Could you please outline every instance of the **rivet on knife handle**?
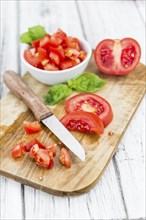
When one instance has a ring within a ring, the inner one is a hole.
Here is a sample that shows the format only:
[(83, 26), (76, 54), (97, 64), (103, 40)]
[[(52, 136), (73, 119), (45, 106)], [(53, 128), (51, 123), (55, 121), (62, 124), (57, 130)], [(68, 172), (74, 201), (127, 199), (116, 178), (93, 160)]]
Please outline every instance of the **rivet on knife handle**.
[(3, 76), (4, 81), (7, 86), (14, 95), (15, 95), (20, 99), (31, 109), (35, 116), (38, 121), (40, 121), (45, 118), (51, 115), (52, 115), (51, 111), (48, 109), (46, 105), (42, 103), (42, 102), (34, 93), (26, 84), (19, 76), (18, 74), (13, 71), (9, 70), (11, 71), (6, 71)]

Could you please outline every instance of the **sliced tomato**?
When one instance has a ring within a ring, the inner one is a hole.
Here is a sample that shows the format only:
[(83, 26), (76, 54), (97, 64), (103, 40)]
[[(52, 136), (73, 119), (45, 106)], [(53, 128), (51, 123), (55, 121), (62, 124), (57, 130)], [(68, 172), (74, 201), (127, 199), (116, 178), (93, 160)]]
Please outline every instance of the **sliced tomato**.
[(141, 50), (140, 46), (137, 41), (131, 38), (125, 38), (121, 40), (117, 39), (118, 40), (106, 39), (100, 42), (97, 46), (94, 52), (94, 58), (97, 66), (103, 73), (117, 75), (126, 75), (130, 73), (135, 69), (138, 64), (140, 60), (141, 54)]
[(53, 64), (49, 63), (45, 66), (44, 65), (44, 69), (47, 70), (52, 71), (56, 71), (60, 69), (52, 63)]
[(49, 170), (50, 166), (49, 168), (50, 162), (50, 160), (53, 160), (51, 159), (50, 158), (48, 151), (44, 149), (39, 149), (36, 154), (36, 158), (35, 156), (36, 160), (36, 164), (42, 167), (48, 168)]
[(38, 151), (39, 149), (39, 148), (38, 144), (37, 144), (33, 145), (33, 146), (30, 150), (29, 155), (31, 159), (35, 159)]
[(59, 65), (60, 61), (59, 55), (53, 52), (50, 52), (49, 56), (51, 60), (54, 64)]
[(68, 168), (72, 167), (71, 166), (71, 161), (70, 156), (68, 152), (65, 148), (62, 148), (60, 152), (60, 158), (59, 156), (60, 162), (60, 163), (67, 167)]
[(37, 49), (39, 47), (40, 43), (40, 39), (39, 39), (32, 41), (31, 45), (32, 43), (32, 47), (36, 48)]
[(43, 48), (47, 48), (49, 44), (50, 38), (50, 36), (48, 35), (44, 36), (40, 41), (40, 42), (39, 46)]
[(37, 67), (40, 62), (39, 57), (37, 57), (33, 56), (31, 52), (29, 50), (25, 50), (24, 53), (24, 57), (26, 61), (30, 64), (35, 67)]
[(32, 140), (23, 147), (25, 147), (25, 151), (28, 152), (30, 151), (32, 147), (36, 144), (40, 147), (39, 148), (45, 149), (45, 146), (36, 139), (34, 139)]
[(73, 67), (75, 64), (73, 61), (68, 59), (69, 60), (65, 60), (60, 63), (60, 66), (62, 70), (63, 70)]
[(86, 112), (80, 111), (78, 112), (72, 112), (67, 114), (60, 120), (63, 125), (69, 130), (72, 130), (84, 132), (94, 132), (98, 134), (103, 134), (104, 130), (104, 126), (102, 121), (99, 117), (99, 116), (93, 113), (89, 112)]
[(41, 63), (42, 61), (48, 59), (48, 53), (46, 49), (39, 47), (38, 50), (38, 56)]
[(54, 156), (53, 157), (57, 156), (56, 155), (57, 151), (57, 144), (48, 144), (46, 145), (46, 149), (49, 153), (49, 155), (52, 155), (50, 157)]
[(61, 60), (64, 60), (65, 56), (64, 54), (64, 50), (62, 46), (60, 44), (60, 46), (56, 48), (56, 47), (49, 46), (48, 48), (50, 52), (54, 52), (54, 53), (58, 54)]
[(24, 121), (23, 122), (23, 127), (26, 133), (29, 134), (37, 133), (41, 131), (42, 130), (41, 127), (40, 123), (37, 121), (32, 122)]
[(103, 122), (105, 127), (111, 122), (113, 118), (113, 114), (111, 106), (105, 99), (100, 96), (99, 96), (95, 94), (88, 93), (84, 93), (82, 94), (76, 95), (67, 100), (65, 107), (66, 111), (66, 112), (70, 113), (71, 112), (75, 112), (82, 111), (91, 112), (97, 114)]
[(19, 144), (18, 144), (12, 148), (12, 156), (14, 159), (20, 157), (25, 153), (25, 149), (23, 144), (21, 143)]
[(69, 48), (73, 48), (79, 51), (80, 51), (80, 47), (79, 40), (76, 38), (71, 37), (67, 37), (66, 40), (66, 46)]

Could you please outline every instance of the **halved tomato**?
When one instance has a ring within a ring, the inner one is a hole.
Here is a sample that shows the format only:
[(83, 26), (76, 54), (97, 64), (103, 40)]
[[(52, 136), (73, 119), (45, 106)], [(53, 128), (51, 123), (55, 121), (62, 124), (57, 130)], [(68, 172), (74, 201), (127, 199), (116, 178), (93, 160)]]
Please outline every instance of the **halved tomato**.
[(66, 114), (60, 121), (68, 130), (72, 130), (84, 132), (94, 132), (98, 134), (103, 134), (104, 130), (104, 126), (102, 121), (99, 117), (99, 116), (93, 113), (89, 112), (86, 112), (81, 111), (77, 112), (74, 112)]
[(19, 144), (18, 144), (12, 148), (12, 157), (15, 158), (21, 157), (25, 152), (25, 149), (23, 144), (21, 143)]
[(39, 148), (45, 149), (45, 146), (36, 139), (34, 139), (32, 140), (23, 147), (25, 147), (25, 151), (28, 152), (30, 151), (32, 147), (36, 144), (40, 147)]
[(140, 46), (137, 41), (131, 38), (125, 38), (121, 40), (118, 39), (114, 40), (110, 39), (106, 39), (100, 42), (97, 46), (94, 52), (94, 58), (97, 66), (103, 73), (117, 75), (126, 75), (133, 71), (139, 63), (141, 55), (141, 50)]
[(41, 131), (42, 130), (41, 127), (40, 123), (37, 121), (32, 122), (24, 121), (23, 122), (23, 127), (26, 133), (29, 134), (37, 133)]
[(35, 67), (37, 67), (40, 62), (39, 57), (36, 57), (31, 54), (30, 50), (25, 50), (24, 53), (24, 57), (26, 61), (30, 64)]
[(62, 148), (60, 152), (60, 156), (59, 160), (60, 158), (60, 163), (67, 167), (68, 168), (72, 167), (71, 166), (71, 161), (70, 156), (68, 152), (65, 148)]
[(67, 100), (65, 107), (66, 112), (70, 113), (71, 112), (76, 112), (80, 111), (91, 112), (97, 114), (103, 122), (103, 123), (105, 127), (111, 122), (113, 118), (113, 114), (112, 109), (109, 103), (103, 98), (102, 97), (95, 94), (88, 93), (84, 93), (82, 94), (76, 95)]

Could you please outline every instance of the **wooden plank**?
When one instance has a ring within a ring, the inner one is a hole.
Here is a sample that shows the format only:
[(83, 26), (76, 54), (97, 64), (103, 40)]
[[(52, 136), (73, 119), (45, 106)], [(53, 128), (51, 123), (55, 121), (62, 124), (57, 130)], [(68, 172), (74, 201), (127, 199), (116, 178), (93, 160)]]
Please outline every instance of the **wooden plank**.
[[(1, 4), (1, 45), (2, 49), (1, 58), (1, 74), (7, 69), (12, 69), (16, 71), (18, 71), (18, 57), (17, 50), (18, 46), (17, 41), (18, 43), (17, 34), (17, 20), (16, 1), (2, 1)], [(2, 177), (0, 177), (0, 190), (1, 194), (0, 199), (1, 209), (1, 219), (22, 219), (23, 217), (23, 204), (22, 197), (21, 184), (15, 182), (6, 178)], [(2, 84), (2, 96), (7, 93), (8, 90), (4, 84)]]
[[(84, 31), (87, 35), (87, 39), (94, 48), (101, 39), (107, 38), (118, 38), (122, 37), (129, 36), (133, 37), (139, 41), (142, 48), (142, 62), (145, 62), (145, 27), (142, 18), (143, 17), (145, 21), (144, 7), (145, 1), (127, 2), (129, 1), (108, 1), (104, 2), (98, 1), (96, 3), (92, 1), (88, 2), (84, 2), (79, 1), (79, 10), (81, 15)], [(144, 124), (143, 122), (145, 114), (143, 109), (145, 109), (144, 100), (139, 108), (139, 111), (133, 119), (118, 149), (114, 161), (116, 174), (119, 180), (119, 184), (121, 185), (122, 189), (123, 202), (127, 211), (127, 217), (134, 219), (141, 218), (145, 217), (144, 210), (144, 193), (143, 195), (144, 187), (143, 185), (144, 181), (144, 164), (143, 159), (145, 158), (144, 151), (145, 143), (143, 138), (143, 133), (145, 130)], [(90, 20), (86, 15), (91, 13), (95, 15), (94, 19)], [(137, 155), (139, 155), (139, 159), (137, 159)], [(140, 127), (142, 129), (136, 129)]]

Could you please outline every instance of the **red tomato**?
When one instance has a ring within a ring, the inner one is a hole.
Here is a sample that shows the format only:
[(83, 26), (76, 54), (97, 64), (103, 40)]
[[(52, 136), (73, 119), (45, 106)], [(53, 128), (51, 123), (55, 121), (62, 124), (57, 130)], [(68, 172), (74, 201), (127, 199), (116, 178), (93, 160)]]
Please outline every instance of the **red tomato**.
[(37, 144), (33, 145), (33, 146), (30, 150), (29, 154), (30, 158), (35, 159), (38, 151), (39, 149), (39, 148), (38, 144)]
[[(48, 151), (51, 156), (52, 158), (52, 156), (55, 157), (57, 152), (57, 144), (47, 144), (46, 147), (47, 152)], [(50, 154), (51, 152), (52, 154), (53, 155)]]
[(73, 48), (79, 51), (80, 51), (80, 47), (79, 40), (76, 38), (71, 37), (67, 37), (66, 40), (66, 46), (69, 48)]
[(47, 48), (49, 44), (50, 36), (48, 35), (44, 36), (40, 41), (40, 42), (39, 46), (45, 48)]
[(25, 149), (23, 144), (21, 143), (19, 144), (17, 144), (14, 148), (13, 146), (12, 153), (12, 157), (15, 158), (21, 157), (25, 152)]
[(102, 120), (96, 114), (88, 112), (78, 111), (80, 112), (74, 112), (66, 114), (61, 120), (60, 120), (63, 125), (69, 130), (74, 130), (84, 132), (94, 132), (98, 134), (103, 134), (104, 130), (104, 126)]
[(31, 45), (32, 43), (32, 47), (36, 48), (37, 49), (39, 47), (40, 43), (40, 39), (39, 39), (32, 41)]
[(38, 55), (40, 62), (41, 62), (46, 59), (48, 59), (48, 53), (46, 49), (39, 47), (38, 50)]
[(60, 59), (63, 60), (64, 60), (65, 56), (64, 54), (64, 50), (62, 46), (57, 47), (57, 48), (49, 46), (49, 51), (51, 51), (59, 55)]
[(42, 167), (49, 168), (51, 167), (49, 167), (50, 163), (50, 157), (48, 151), (44, 149), (39, 149), (36, 154), (35, 160), (36, 158), (36, 164)]
[(54, 165), (54, 163), (53, 159), (50, 159), (50, 162), (48, 166), (48, 169), (52, 169)]
[(59, 65), (60, 61), (59, 55), (53, 52), (50, 52), (49, 56), (51, 60), (54, 64)]
[(107, 74), (120, 75), (126, 75), (133, 71), (139, 63), (141, 55), (141, 50), (140, 46), (137, 41), (131, 38), (123, 38), (125, 39), (119, 40), (105, 39), (98, 44), (94, 52), (94, 57), (97, 67), (103, 72)]
[(65, 32), (63, 32), (59, 27), (56, 33), (55, 33), (57, 37), (58, 37), (63, 40), (65, 40), (67, 36)]
[(62, 39), (55, 34), (54, 34), (50, 37), (49, 44), (50, 45), (54, 47), (58, 47), (62, 42)]
[(25, 50), (24, 53), (24, 57), (27, 62), (33, 66), (37, 67), (37, 66), (40, 62), (39, 57), (34, 57), (29, 50)]
[(32, 122), (24, 121), (23, 120), (23, 125), (24, 129), (27, 134), (31, 134), (40, 132), (42, 130), (41, 127), (40, 123), (37, 121)]
[(44, 67), (45, 70), (54, 71), (59, 70), (59, 68), (52, 63), (52, 64), (49, 63), (45, 66)]
[(105, 127), (111, 122), (113, 118), (113, 114), (112, 109), (109, 103), (103, 98), (95, 94), (87, 93), (82, 94), (76, 95), (67, 100), (65, 107), (66, 111), (66, 112), (70, 113), (71, 112), (83, 111), (90, 112), (97, 114), (103, 122), (103, 123)]
[(70, 156), (68, 152), (65, 148), (62, 148), (60, 152), (60, 156), (59, 160), (60, 158), (60, 163), (67, 167), (68, 168), (72, 167), (71, 166), (71, 161)]
[(32, 147), (36, 144), (40, 147), (39, 148), (45, 149), (45, 146), (38, 141), (37, 139), (34, 139), (32, 140), (23, 147), (25, 147), (25, 151), (28, 152), (30, 151)]
[(65, 60), (61, 62), (60, 65), (61, 69), (63, 70), (73, 67), (75, 65), (73, 61), (71, 60)]

